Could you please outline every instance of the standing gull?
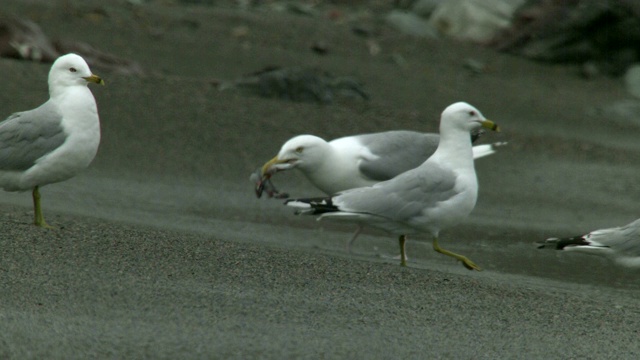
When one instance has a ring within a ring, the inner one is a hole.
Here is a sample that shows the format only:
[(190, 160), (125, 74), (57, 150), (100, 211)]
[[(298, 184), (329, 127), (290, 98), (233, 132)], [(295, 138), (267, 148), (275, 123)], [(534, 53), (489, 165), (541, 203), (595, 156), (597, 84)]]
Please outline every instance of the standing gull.
[(468, 132), (484, 127), (498, 132), (498, 127), (492, 121), (488, 120), (476, 109), (467, 103), (460, 102), (449, 106), (442, 113), (440, 124), (440, 139), (436, 152), (417, 168), (405, 172), (392, 179), (367, 186), (344, 191), (334, 196), (325, 198), (287, 200), (286, 204), (297, 209), (297, 213), (313, 215), (320, 215), (318, 219), (326, 218), (358, 223), (360, 226), (369, 225), (399, 236), (401, 255), (401, 264), (406, 265), (405, 241), (407, 236), (426, 232), (432, 234), (434, 250), (463, 262), (464, 266), (471, 270), (481, 270), (478, 266), (466, 257), (441, 248), (438, 243), (438, 237), (441, 230), (453, 226), (468, 216), (475, 206), (478, 189), (478, 185), (474, 167), (472, 147)]
[(629, 224), (619, 227), (596, 230), (586, 234), (567, 238), (547, 238), (538, 248), (545, 248), (568, 251), (603, 256), (609, 258), (619, 265), (631, 268), (640, 268), (640, 218)]
[(75, 54), (68, 54), (58, 58), (52, 65), (48, 78), (50, 99), (40, 106), (34, 109), (13, 114), (0, 123), (0, 186), (6, 191), (21, 191), (32, 190), (34, 209), (34, 224), (41, 227), (50, 227), (45, 221), (41, 210), (39, 187), (48, 184), (67, 180), (89, 165), (95, 156), (100, 142), (100, 125), (95, 99), (87, 86), (89, 82), (105, 84), (100, 77), (91, 73), (89, 67), (83, 58)]

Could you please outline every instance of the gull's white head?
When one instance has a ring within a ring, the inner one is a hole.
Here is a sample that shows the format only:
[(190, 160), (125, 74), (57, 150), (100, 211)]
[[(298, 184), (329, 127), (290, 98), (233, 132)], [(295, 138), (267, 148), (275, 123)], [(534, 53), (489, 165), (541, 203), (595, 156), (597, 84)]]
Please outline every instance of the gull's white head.
[(312, 167), (324, 160), (326, 156), (326, 149), (329, 145), (324, 139), (311, 135), (299, 135), (287, 141), (282, 147), (278, 155), (263, 165), (262, 171), (263, 175), (267, 173), (283, 170), (288, 170), (297, 167), (303, 169), (308, 167)]
[(51, 68), (48, 79), (50, 92), (55, 92), (56, 89), (63, 87), (78, 85), (82, 85), (86, 86), (89, 82), (104, 84), (104, 81), (98, 76), (93, 74), (85, 60), (81, 56), (74, 54), (67, 54), (56, 59)]
[(460, 129), (467, 132), (478, 129), (481, 127), (487, 128), (495, 131), (499, 131), (499, 127), (493, 122), (484, 117), (479, 110), (467, 103), (463, 102), (457, 102), (447, 107), (442, 113), (440, 126), (441, 132), (447, 132), (448, 129)]

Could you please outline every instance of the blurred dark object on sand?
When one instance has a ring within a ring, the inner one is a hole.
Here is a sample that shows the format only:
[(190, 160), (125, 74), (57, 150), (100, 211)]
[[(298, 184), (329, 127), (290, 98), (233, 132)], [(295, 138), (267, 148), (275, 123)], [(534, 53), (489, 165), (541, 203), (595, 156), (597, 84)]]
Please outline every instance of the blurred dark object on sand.
[(262, 70), (242, 77), (234, 81), (221, 84), (218, 89), (222, 90), (237, 88), (259, 96), (270, 98), (277, 98), (300, 102), (315, 102), (325, 104), (331, 103), (338, 97), (369, 99), (361, 84), (354, 77), (336, 77), (325, 71), (318, 68), (305, 68), (293, 67), (289, 68), (273, 67), (267, 67)]
[(494, 48), (536, 60), (557, 63), (595, 64), (602, 73), (613, 75), (622, 75), (630, 64), (640, 61), (640, 0), (529, 0), (515, 12), (511, 26), (496, 35), (491, 43)]
[(62, 39), (50, 40), (35, 22), (13, 16), (1, 16), (0, 21), (0, 57), (4, 57), (51, 63), (60, 56), (71, 52), (81, 54), (90, 66), (121, 74), (143, 74), (141, 66), (135, 62), (117, 57), (101, 51), (86, 43)]

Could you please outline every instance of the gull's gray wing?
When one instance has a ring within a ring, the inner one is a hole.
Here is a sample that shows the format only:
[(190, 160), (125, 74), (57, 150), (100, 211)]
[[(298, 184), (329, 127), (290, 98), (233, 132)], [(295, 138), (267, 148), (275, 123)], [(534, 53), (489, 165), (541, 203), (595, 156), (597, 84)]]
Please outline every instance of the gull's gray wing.
[(453, 171), (441, 167), (434, 163), (426, 163), (419, 168), (403, 173), (391, 180), (379, 183), (373, 186), (347, 190), (333, 197), (333, 203), (342, 211), (371, 214), (384, 217), (396, 221), (406, 221), (413, 217), (418, 215), (426, 208), (435, 207), (439, 203), (447, 200), (457, 194), (455, 187), (457, 177)]
[(23, 171), (33, 166), (36, 160), (58, 148), (66, 139), (66, 135), (62, 126), (62, 115), (54, 104), (49, 101), (35, 109), (12, 114), (5, 120), (0, 123), (0, 170), (7, 171)]
[(372, 180), (377, 181), (383, 181), (391, 179), (407, 171), (415, 168), (419, 166), (433, 154), (437, 148), (439, 141), (439, 134), (423, 133), (416, 132), (399, 130), (379, 133), (360, 135), (356, 137), (358, 141), (369, 149), (372, 154), (376, 156), (376, 159), (362, 159), (359, 164), (359, 169), (362, 174)]

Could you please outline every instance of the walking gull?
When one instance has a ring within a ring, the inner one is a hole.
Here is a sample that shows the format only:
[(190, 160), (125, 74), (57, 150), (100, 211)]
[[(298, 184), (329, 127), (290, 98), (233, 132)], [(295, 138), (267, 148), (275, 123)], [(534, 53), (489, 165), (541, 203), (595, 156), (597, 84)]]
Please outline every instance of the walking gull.
[[(350, 136), (337, 139), (328, 142), (319, 137), (311, 135), (300, 135), (292, 138), (283, 145), (277, 156), (266, 163), (250, 178), (256, 185), (256, 194), (260, 197), (264, 190), (270, 197), (287, 198), (288, 194), (278, 192), (270, 179), (272, 175), (278, 172), (296, 169), (302, 172), (313, 185), (328, 195), (333, 195), (341, 191), (366, 186), (370, 186), (378, 182), (389, 180), (406, 171), (416, 168), (432, 155), (437, 148), (440, 136), (436, 134), (401, 130)], [(496, 143), (473, 146), (473, 155), (475, 159), (493, 154), (496, 148), (505, 143)], [(351, 253), (351, 247), (363, 229), (360, 225), (346, 244), (347, 251)], [(481, 135), (481, 129), (471, 132), (471, 138), (474, 142)]]
[(640, 268), (640, 218), (629, 224), (619, 227), (596, 230), (586, 234), (573, 237), (563, 238), (549, 238), (540, 244), (538, 248), (546, 248), (604, 256), (612, 260), (619, 265), (631, 268)]
[(442, 113), (440, 124), (440, 139), (436, 152), (417, 168), (407, 171), (391, 179), (368, 186), (347, 190), (330, 197), (287, 200), (286, 205), (296, 208), (298, 214), (319, 215), (319, 220), (324, 218), (358, 223), (361, 226), (369, 225), (399, 236), (401, 255), (401, 265), (406, 265), (405, 243), (407, 236), (422, 233), (432, 234), (434, 250), (461, 261), (465, 267), (471, 270), (481, 270), (478, 266), (466, 257), (441, 248), (438, 243), (439, 231), (454, 225), (467, 217), (474, 207), (477, 199), (478, 185), (474, 167), (472, 147), (469, 135), (470, 131), (483, 127), (498, 131), (498, 126), (486, 119), (477, 109), (466, 103), (459, 102), (449, 106)]
[(34, 224), (41, 227), (50, 227), (45, 221), (41, 210), (39, 187), (48, 184), (67, 180), (89, 165), (96, 154), (100, 140), (100, 125), (95, 99), (87, 86), (89, 82), (105, 84), (100, 77), (91, 73), (89, 67), (83, 58), (75, 54), (68, 54), (58, 58), (53, 64), (48, 76), (50, 100), (35, 109), (13, 114), (0, 123), (0, 186), (6, 191), (21, 191), (32, 190), (34, 209)]

